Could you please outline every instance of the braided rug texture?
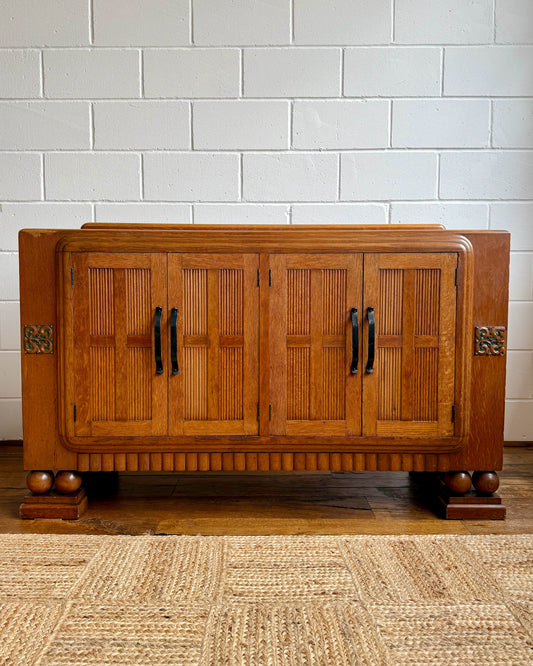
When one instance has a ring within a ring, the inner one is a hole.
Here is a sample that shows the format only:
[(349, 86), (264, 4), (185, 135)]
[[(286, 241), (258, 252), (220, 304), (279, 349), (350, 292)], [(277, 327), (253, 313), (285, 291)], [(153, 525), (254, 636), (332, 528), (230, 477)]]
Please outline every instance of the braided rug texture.
[(0, 540), (0, 665), (112, 665), (233, 666), (341, 666), (505, 664), (533, 665), (533, 536), (266, 536), (236, 537), (166, 536), (85, 536), (1, 535)]

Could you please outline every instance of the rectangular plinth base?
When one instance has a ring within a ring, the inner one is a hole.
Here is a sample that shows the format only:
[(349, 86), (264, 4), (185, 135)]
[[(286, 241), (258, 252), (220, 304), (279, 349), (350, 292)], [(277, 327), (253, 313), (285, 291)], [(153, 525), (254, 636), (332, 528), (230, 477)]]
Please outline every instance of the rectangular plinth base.
[(502, 503), (501, 497), (495, 493), (491, 495), (482, 495), (473, 491), (461, 496), (454, 496), (442, 490), (438, 498), (438, 509), (440, 514), (447, 519), (501, 520), (505, 519), (506, 512), (506, 508)]
[(30, 492), (26, 496), (19, 509), (19, 516), (23, 519), (77, 519), (83, 514), (87, 507), (87, 499), (84, 487), (75, 493), (63, 495), (53, 491), (40, 495), (36, 495)]

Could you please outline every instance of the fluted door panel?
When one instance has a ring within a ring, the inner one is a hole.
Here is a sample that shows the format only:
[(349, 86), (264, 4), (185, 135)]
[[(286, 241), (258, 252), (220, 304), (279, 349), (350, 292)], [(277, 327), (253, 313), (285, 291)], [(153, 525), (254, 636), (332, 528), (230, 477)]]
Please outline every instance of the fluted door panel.
[(271, 411), (270, 433), (274, 435), (336, 435), (343, 436), (360, 434), (360, 375), (350, 373), (352, 357), (352, 339), (351, 308), (361, 308), (362, 275), (362, 256), (355, 254), (287, 254), (283, 255), (271, 255), (270, 322), (270, 389)]
[(73, 328), (71, 341), (74, 364), (75, 433), (80, 436), (134, 436), (167, 434), (166, 385), (165, 378), (157, 375), (154, 357), (154, 320), (156, 307), (166, 308), (166, 256), (161, 254), (141, 253), (74, 253), (72, 259)]

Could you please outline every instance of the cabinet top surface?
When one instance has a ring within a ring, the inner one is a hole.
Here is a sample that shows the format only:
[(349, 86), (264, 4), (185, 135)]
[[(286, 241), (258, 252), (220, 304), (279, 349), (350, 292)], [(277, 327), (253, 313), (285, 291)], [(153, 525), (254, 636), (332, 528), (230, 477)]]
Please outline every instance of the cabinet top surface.
[(416, 252), (422, 251), (472, 253), (473, 249), (470, 240), (479, 235), (489, 235), (500, 243), (503, 251), (509, 243), (509, 233), (505, 231), (465, 231), (447, 230), (441, 225), (259, 225), (168, 225), (164, 224), (88, 223), (80, 229), (22, 229), (19, 234), (20, 241), (26, 238), (54, 237), (57, 252), (107, 251), (122, 252), (248, 252), (252, 253), (321, 251), (326, 252)]

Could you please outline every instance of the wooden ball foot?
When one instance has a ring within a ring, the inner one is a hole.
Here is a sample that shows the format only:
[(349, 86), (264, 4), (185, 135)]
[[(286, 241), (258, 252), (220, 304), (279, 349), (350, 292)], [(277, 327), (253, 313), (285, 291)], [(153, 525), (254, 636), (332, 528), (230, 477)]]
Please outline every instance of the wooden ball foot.
[(69, 494), (77, 492), (81, 486), (82, 482), (82, 476), (78, 472), (70, 471), (59, 471), (55, 478), (55, 487), (58, 492), (62, 494)]
[(28, 473), (26, 481), (28, 489), (35, 494), (43, 494), (49, 492), (53, 485), (54, 481), (54, 476), (51, 471), (33, 470)]
[(483, 494), (492, 494), (499, 488), (499, 478), (497, 473), (493, 471), (478, 471), (473, 473), (473, 484), (477, 491)]
[(444, 482), (448, 489), (454, 493), (463, 494), (467, 493), (470, 489), (472, 484), (472, 480), (468, 471), (450, 471), (445, 474)]

